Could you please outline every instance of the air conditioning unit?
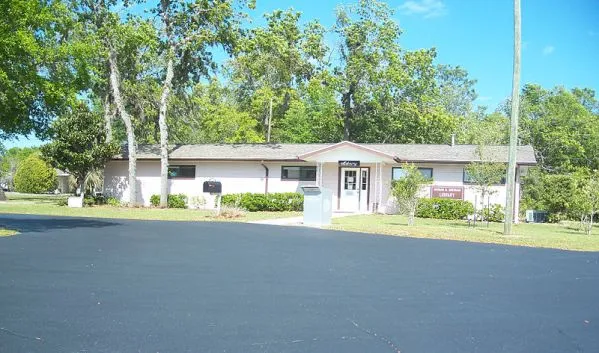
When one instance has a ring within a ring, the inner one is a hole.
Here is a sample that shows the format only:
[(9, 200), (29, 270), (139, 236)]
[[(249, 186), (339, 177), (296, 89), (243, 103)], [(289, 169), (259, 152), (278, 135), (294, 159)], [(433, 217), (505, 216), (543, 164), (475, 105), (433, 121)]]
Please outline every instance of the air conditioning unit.
[(548, 214), (548, 212), (544, 211), (530, 210), (526, 210), (526, 222), (529, 223), (543, 223), (547, 222)]

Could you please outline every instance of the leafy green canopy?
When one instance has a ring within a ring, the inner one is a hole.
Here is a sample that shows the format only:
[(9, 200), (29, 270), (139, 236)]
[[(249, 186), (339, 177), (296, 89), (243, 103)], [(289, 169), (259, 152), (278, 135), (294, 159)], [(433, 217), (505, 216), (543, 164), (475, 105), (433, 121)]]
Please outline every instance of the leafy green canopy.
[(86, 62), (89, 54), (88, 47), (77, 40), (73, 33), (77, 31), (77, 24), (65, 2), (58, 0), (11, 0), (0, 2), (0, 94), (0, 137), (13, 137), (20, 134), (36, 133), (39, 137), (44, 135), (52, 118), (64, 111), (74, 100), (77, 93), (86, 87), (89, 77)]
[(91, 111), (85, 104), (80, 104), (72, 111), (63, 115), (53, 123), (52, 128), (53, 141), (41, 147), (42, 156), (55, 167), (68, 172), (76, 178), (78, 185), (82, 184), (89, 173), (104, 166), (119, 150), (118, 145), (114, 143), (107, 143), (103, 119), (97, 112)]

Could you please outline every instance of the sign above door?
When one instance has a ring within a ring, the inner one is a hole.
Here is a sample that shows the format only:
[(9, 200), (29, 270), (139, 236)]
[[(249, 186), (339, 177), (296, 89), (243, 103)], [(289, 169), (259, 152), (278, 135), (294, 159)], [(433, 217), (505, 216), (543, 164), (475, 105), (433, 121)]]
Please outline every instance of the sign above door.
[(344, 160), (340, 160), (338, 163), (340, 167), (360, 167), (360, 161), (354, 161)]

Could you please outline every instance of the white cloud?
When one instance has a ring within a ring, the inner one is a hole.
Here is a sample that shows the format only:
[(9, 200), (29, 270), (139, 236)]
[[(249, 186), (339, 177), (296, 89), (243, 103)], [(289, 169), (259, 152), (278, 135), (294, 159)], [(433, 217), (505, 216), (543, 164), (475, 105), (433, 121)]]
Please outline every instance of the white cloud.
[(545, 55), (549, 55), (551, 54), (555, 51), (555, 47), (551, 45), (548, 45), (544, 47), (542, 52), (544, 56)]
[(426, 19), (430, 18), (439, 17), (444, 15), (448, 12), (442, 0), (407, 0), (397, 8), (402, 13), (409, 15), (417, 15), (421, 16)]

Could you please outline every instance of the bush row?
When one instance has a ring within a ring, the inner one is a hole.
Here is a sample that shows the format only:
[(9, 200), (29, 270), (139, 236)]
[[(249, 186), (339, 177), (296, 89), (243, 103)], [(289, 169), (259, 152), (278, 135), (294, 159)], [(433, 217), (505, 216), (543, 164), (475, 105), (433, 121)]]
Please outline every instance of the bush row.
[(419, 202), (416, 212), (416, 216), (422, 218), (428, 218), (452, 220), (459, 220), (464, 218), (468, 215), (474, 213), (474, 208), (471, 202), (461, 200), (438, 198), (422, 198)]
[[(184, 194), (169, 194), (167, 198), (167, 208), (186, 208), (187, 202), (187, 196)], [(160, 195), (156, 194), (151, 196), (150, 201), (151, 205), (155, 207), (160, 206)]]
[(255, 193), (243, 193), (241, 194), (228, 194), (222, 196), (222, 205), (240, 207), (250, 212), (263, 211), (303, 211), (303, 195), (298, 193), (271, 193), (267, 194)]

